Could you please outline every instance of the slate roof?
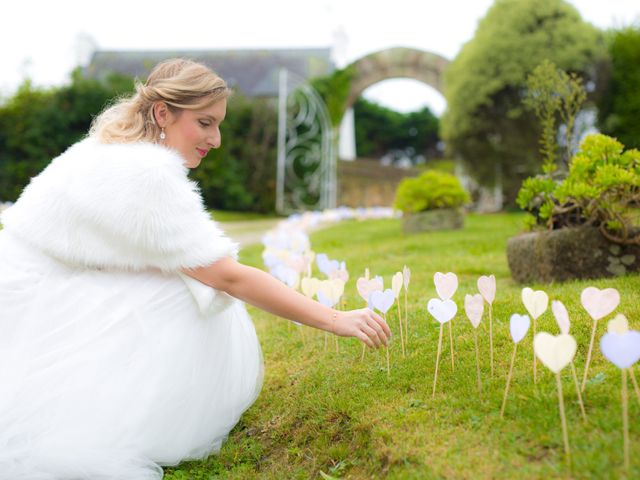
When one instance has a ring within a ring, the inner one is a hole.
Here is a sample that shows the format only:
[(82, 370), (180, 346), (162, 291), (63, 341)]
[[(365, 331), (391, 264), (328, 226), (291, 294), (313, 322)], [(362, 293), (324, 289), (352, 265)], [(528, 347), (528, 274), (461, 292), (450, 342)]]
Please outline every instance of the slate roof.
[(144, 80), (153, 66), (163, 60), (176, 57), (187, 58), (204, 63), (225, 79), (230, 86), (247, 96), (260, 97), (277, 97), (279, 69), (283, 67), (301, 77), (307, 79), (331, 73), (335, 68), (330, 56), (331, 48), (304, 48), (302, 49), (261, 49), (215, 50), (131, 51), (95, 51), (90, 62), (85, 69), (85, 74), (92, 78), (102, 79), (111, 72), (134, 76)]

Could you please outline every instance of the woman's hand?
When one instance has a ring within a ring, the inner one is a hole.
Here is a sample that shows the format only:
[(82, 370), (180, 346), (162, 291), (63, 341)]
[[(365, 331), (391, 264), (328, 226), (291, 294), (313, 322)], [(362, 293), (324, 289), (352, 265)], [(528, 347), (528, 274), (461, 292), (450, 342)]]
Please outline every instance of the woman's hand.
[(333, 333), (340, 336), (349, 337), (356, 337), (368, 346), (372, 348), (378, 348), (384, 345), (388, 345), (389, 338), (391, 337), (391, 332), (389, 326), (382, 317), (369, 308), (347, 311), (336, 311), (335, 320), (332, 329)]

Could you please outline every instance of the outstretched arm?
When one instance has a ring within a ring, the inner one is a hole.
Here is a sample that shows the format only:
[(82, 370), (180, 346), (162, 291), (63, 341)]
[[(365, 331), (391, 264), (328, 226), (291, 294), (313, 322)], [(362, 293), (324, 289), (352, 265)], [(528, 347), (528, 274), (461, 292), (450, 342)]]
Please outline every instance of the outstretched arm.
[(372, 348), (387, 345), (391, 333), (389, 327), (383, 319), (369, 308), (349, 311), (337, 311), (308, 298), (285, 285), (270, 275), (258, 269), (244, 265), (229, 257), (225, 257), (206, 267), (182, 270), (185, 274), (203, 283), (278, 316), (313, 327), (331, 332), (341, 336), (356, 337)]

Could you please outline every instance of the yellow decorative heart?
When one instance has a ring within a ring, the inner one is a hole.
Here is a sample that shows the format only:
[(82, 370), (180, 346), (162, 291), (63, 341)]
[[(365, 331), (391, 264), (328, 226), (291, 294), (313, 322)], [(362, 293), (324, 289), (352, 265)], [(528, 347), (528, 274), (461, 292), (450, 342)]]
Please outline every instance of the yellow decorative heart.
[(314, 297), (317, 293), (320, 282), (320, 280), (316, 278), (310, 277), (304, 277), (301, 282), (301, 289), (304, 295), (310, 298)]
[(625, 315), (621, 314), (617, 314), (614, 318), (608, 322), (607, 329), (608, 333), (613, 333), (623, 335), (629, 331), (628, 321)]
[(541, 362), (554, 373), (558, 373), (573, 360), (576, 352), (577, 346), (576, 342), (573, 336), (566, 334), (562, 334), (555, 336), (545, 332), (539, 332), (534, 339), (534, 352)]
[(403, 285), (403, 276), (402, 272), (397, 272), (397, 273), (393, 275), (392, 280), (392, 288), (391, 288), (396, 299), (399, 295)]

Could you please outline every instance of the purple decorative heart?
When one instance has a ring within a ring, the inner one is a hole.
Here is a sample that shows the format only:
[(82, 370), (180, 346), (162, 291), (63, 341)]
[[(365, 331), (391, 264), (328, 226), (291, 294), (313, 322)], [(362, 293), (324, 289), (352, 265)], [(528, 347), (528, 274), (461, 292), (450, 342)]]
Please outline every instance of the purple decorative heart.
[(316, 255), (316, 262), (318, 267), (320, 271), (326, 275), (327, 277), (331, 277), (332, 272), (340, 267), (340, 263), (336, 260), (330, 260), (326, 254), (322, 253)]
[(607, 333), (601, 338), (600, 346), (603, 355), (611, 362), (621, 369), (625, 369), (630, 367), (640, 359), (640, 332), (632, 330), (630, 330), (623, 334)]
[(391, 289), (387, 289), (383, 292), (379, 291), (372, 292), (370, 297), (371, 301), (371, 305), (376, 309), (386, 314), (386, 313), (394, 303), (395, 295)]
[(335, 303), (322, 292), (322, 291), (318, 290), (316, 294), (319, 302), (320, 303), (328, 307), (333, 307)]
[(529, 329), (530, 325), (530, 319), (528, 315), (513, 314), (510, 318), (510, 332), (514, 343), (519, 343), (526, 335)]

